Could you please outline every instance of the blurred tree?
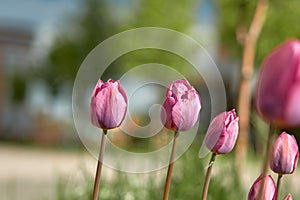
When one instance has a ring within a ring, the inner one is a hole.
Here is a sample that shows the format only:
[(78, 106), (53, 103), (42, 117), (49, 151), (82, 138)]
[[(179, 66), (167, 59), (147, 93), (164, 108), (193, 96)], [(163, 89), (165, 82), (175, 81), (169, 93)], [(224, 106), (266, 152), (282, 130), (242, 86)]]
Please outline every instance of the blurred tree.
[(67, 82), (73, 83), (78, 69), (85, 56), (99, 43), (115, 32), (115, 27), (106, 4), (103, 0), (87, 0), (85, 1), (81, 1), (80, 10), (78, 14), (70, 17), (64, 24), (65, 25), (61, 32), (57, 35), (49, 53), (49, 59), (44, 68), (42, 68), (42, 77), (46, 80), (54, 94), (56, 94), (60, 86)]
[[(265, 23), (261, 34), (258, 41), (256, 55), (256, 66), (259, 66), (265, 56), (276, 46), (288, 38), (292, 37), (295, 38), (300, 38), (300, 26), (298, 26), (300, 15), (299, 9), (296, 9), (300, 4), (299, 0), (282, 1), (278, 0), (272, 0), (270, 3)], [(247, 28), (250, 24), (255, 9), (256, 1), (244, 0), (238, 0), (234, 1), (230, 0), (214, 1), (218, 5), (219, 15), (219, 26), (221, 47), (230, 53), (231, 58), (236, 58), (240, 59), (242, 54), (242, 50), (237, 33), (237, 29), (242, 23)]]
[(12, 93), (12, 103), (17, 104), (24, 101), (26, 90), (26, 85), (25, 78), (19, 74), (15, 74), (11, 77)]
[(294, 8), (298, 8), (300, 4), (300, 0), (292, 0), (286, 1), (274, 0), (270, 2), (269, 9), (264, 28), (258, 42), (257, 53), (257, 63), (261, 63), (264, 57), (276, 46), (277, 46), (285, 40), (289, 38), (296, 38), (300, 39), (300, 28), (299, 24), (300, 14), (300, 10)]
[[(140, 0), (139, 4), (133, 19), (129, 25), (124, 28), (128, 29), (140, 27), (160, 27), (167, 28), (178, 31), (183, 33), (187, 33), (191, 27), (195, 24), (196, 8), (197, 1), (195, 0), (178, 1), (166, 0)], [(134, 51), (122, 56), (114, 62), (114, 66), (123, 66), (122, 68), (123, 72), (133, 67), (147, 63), (159, 63), (168, 66), (172, 67), (180, 72), (187, 77), (191, 77), (194, 74), (190, 71), (193, 69), (187, 61), (177, 55), (166, 51), (155, 49), (141, 49), (143, 50)], [(170, 41), (160, 41), (165, 42), (170, 46)]]
[[(241, 82), (239, 94), (238, 110), (240, 118), (240, 133), (237, 145), (236, 161), (239, 168), (240, 173), (243, 172), (241, 164), (244, 164), (248, 141), (248, 136), (250, 124), (250, 120), (252, 92), (253, 70), (252, 68), (260, 65), (265, 56), (276, 46), (288, 38), (293, 37), (300, 38), (300, 28), (296, 25), (298, 20), (300, 17), (300, 12), (296, 9), (292, 9), (299, 4), (300, 0), (292, 0), (287, 3), (282, 1), (276, 0), (270, 2), (269, 9), (266, 18), (265, 24), (263, 27), (261, 35), (259, 36), (260, 30), (264, 21), (264, 16), (268, 6), (268, 0), (247, 1), (249, 0), (230, 1), (224, 0), (226, 1), (218, 1), (220, 12), (220, 24), (219, 28), (221, 33), (221, 45), (226, 52), (230, 52), (228, 59), (243, 58), (237, 60), (240, 60), (242, 64), (241, 75)], [(256, 46), (257, 36), (259, 38)], [(257, 6), (255, 10), (255, 5)]]
[(137, 11), (133, 24), (134, 27), (152, 26), (169, 28), (174, 30), (181, 31), (185, 32), (192, 24), (196, 13), (195, 7), (196, 1), (194, 0), (179, 1), (167, 0), (154, 0), (152, 1), (142, 0), (139, 5), (139, 9)]
[[(169, 28), (183, 32), (191, 26), (195, 12), (194, 7), (195, 0), (180, 1), (164, 0), (143, 0), (136, 2), (128, 1), (130, 6), (120, 2), (111, 2), (103, 0), (88, 0), (86, 1), (81, 1), (81, 7), (80, 12), (71, 17), (66, 21), (65, 26), (57, 36), (49, 54), (49, 59), (43, 69), (42, 76), (47, 82), (52, 90), (53, 94), (56, 94), (60, 86), (65, 83), (74, 81), (78, 69), (83, 60), (92, 49), (102, 41), (115, 34), (122, 31), (133, 28), (149, 26), (157, 26)], [(182, 68), (187, 64), (184, 60), (169, 53), (156, 50), (141, 50), (124, 55), (111, 64), (107, 71), (110, 77), (117, 76), (114, 74), (122, 74), (123, 70), (127, 70), (137, 65), (152, 62), (156, 62), (166, 64), (171, 66), (175, 63)], [(117, 15), (114, 11), (115, 4), (119, 4), (117, 8), (122, 7), (130, 13), (131, 17), (122, 19), (122, 24), (118, 20), (123, 17)]]

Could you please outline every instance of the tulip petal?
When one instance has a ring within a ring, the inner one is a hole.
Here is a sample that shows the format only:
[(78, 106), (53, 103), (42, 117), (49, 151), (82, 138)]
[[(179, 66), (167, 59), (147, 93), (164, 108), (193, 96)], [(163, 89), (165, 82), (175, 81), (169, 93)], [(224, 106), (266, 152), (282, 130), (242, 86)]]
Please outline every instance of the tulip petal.
[(286, 110), (285, 115), (286, 120), (289, 121), (290, 125), (292, 126), (296, 126), (300, 125), (300, 86), (300, 81), (299, 81), (293, 85), (290, 89), (289, 93), (289, 97), (288, 97), (285, 110)]
[(226, 115), (225, 112), (221, 113), (214, 118), (213, 119), (210, 124), (206, 135), (205, 142), (208, 149), (212, 151), (218, 149), (220, 145), (220, 137), (225, 127), (224, 126), (224, 121)]
[(201, 107), (201, 100), (199, 95), (195, 89), (189, 84), (187, 80), (183, 79), (181, 80), (177, 80), (170, 84), (166, 94), (166, 98), (165, 98), (162, 106), (161, 117), (165, 127), (172, 130), (181, 131), (185, 131), (193, 127), (197, 121), (198, 117)]
[(298, 160), (299, 155), (297, 142), (294, 136), (288, 134), (284, 132), (278, 137), (278, 138), (275, 142), (272, 149), (272, 155), (270, 159), (270, 166), (273, 171), (279, 174), (289, 174), (293, 173), (296, 167)]
[(300, 114), (300, 108), (297, 102), (299, 98), (300, 84), (300, 40), (290, 39), (273, 50), (266, 58), (263, 63), (258, 80), (257, 89), (255, 100), (255, 104), (258, 112), (266, 121), (279, 125), (288, 127), (291, 126), (299, 126), (300, 122), (299, 118)]
[(126, 95), (124, 91), (121, 87), (119, 81), (114, 81), (110, 79), (105, 83), (100, 80), (97, 83), (92, 95), (90, 106), (91, 121), (93, 125), (103, 129), (109, 129), (114, 128), (119, 126), (123, 120), (125, 116), (127, 107), (127, 99)]
[(113, 85), (114, 88), (111, 93), (111, 105), (110, 103), (111, 109), (111, 114), (112, 112), (111, 121), (112, 121), (114, 126), (119, 126), (121, 121), (123, 121), (124, 117), (125, 117), (124, 113), (126, 112), (127, 106), (127, 102), (125, 97), (124, 99), (123, 93), (124, 91), (119, 89), (119, 84), (116, 83), (116, 81)]
[[(276, 192), (276, 188), (275, 183), (273, 179), (270, 175), (266, 176), (265, 177), (265, 184), (263, 188), (263, 196), (262, 200), (273, 200)], [(263, 176), (261, 176), (257, 178), (251, 188), (248, 195), (248, 200), (254, 200), (258, 199), (259, 192), (260, 188), (261, 183), (262, 185), (262, 180)]]
[(218, 154), (222, 154), (229, 153), (233, 148), (236, 142), (236, 141), (238, 134), (238, 117), (237, 117), (234, 109), (232, 110), (227, 112), (223, 112), (216, 116), (211, 122), (206, 135), (205, 142), (206, 145), (209, 150), (213, 152)]
[(164, 122), (165, 127), (169, 128), (170, 129), (174, 129), (175, 127), (173, 123), (172, 116), (172, 109), (175, 103), (175, 99), (172, 97), (168, 97), (170, 98), (166, 98), (163, 103), (163, 107), (161, 113), (161, 117), (163, 124)]
[(218, 152), (218, 153), (222, 154), (223, 153), (227, 153), (228, 151), (232, 151), (233, 148), (237, 139), (238, 133), (238, 118), (237, 118), (231, 122), (226, 131), (226, 134), (223, 134), (228, 136), (223, 140), (225, 141), (222, 146), (219, 147)]
[(184, 101), (178, 101), (174, 106), (172, 110), (172, 120), (179, 131), (185, 131), (189, 129), (194, 126), (197, 120), (199, 111), (201, 107), (200, 106), (199, 101), (197, 101), (193, 100), (198, 97), (194, 97), (193, 99)]

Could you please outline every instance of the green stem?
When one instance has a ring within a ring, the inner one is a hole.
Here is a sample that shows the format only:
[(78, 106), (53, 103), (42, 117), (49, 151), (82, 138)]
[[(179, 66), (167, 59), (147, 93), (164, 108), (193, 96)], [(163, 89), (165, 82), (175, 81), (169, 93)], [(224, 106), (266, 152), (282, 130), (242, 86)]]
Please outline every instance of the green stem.
[(104, 152), (105, 149), (106, 139), (107, 130), (104, 130), (103, 128), (103, 132), (100, 146), (100, 150), (97, 164), (97, 168), (95, 178), (93, 194), (93, 200), (98, 200), (99, 186), (101, 174), (102, 168), (102, 164)]
[(180, 132), (175, 131), (174, 136), (172, 149), (170, 158), (170, 162), (169, 163), (167, 175), (165, 184), (163, 200), (168, 200), (169, 196), (170, 187), (171, 183), (171, 178), (173, 169), (175, 154), (176, 156), (176, 147), (178, 139), (179, 133)]
[(283, 176), (282, 174), (278, 174), (277, 184), (276, 189), (275, 200), (278, 200), (279, 196), (279, 193), (281, 185), (281, 180)]
[(271, 124), (270, 123), (270, 127), (268, 137), (266, 152), (264, 161), (262, 171), (262, 184), (260, 186), (259, 192), (258, 194), (259, 200), (262, 200), (263, 198), (263, 190), (265, 183), (266, 179), (265, 178), (268, 172), (269, 161), (272, 148), (274, 137), (276, 135), (277, 131), (277, 127), (275, 125)]
[(212, 153), (212, 154), (209, 164), (206, 174), (205, 182), (203, 188), (201, 200), (206, 200), (207, 198), (208, 190), (211, 176), (213, 164), (215, 160), (217, 154), (216, 153)]

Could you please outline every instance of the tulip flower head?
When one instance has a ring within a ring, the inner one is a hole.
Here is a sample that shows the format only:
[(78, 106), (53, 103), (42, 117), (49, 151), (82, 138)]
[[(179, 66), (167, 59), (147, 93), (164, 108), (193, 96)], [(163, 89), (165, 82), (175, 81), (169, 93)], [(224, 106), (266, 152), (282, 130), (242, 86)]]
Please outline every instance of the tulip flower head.
[(207, 148), (214, 153), (218, 154), (222, 154), (229, 153), (233, 148), (236, 142), (237, 137), (239, 128), (238, 123), (238, 118), (234, 109), (232, 110), (227, 112), (223, 112), (218, 115), (212, 120), (210, 124), (206, 135), (205, 142)]
[(293, 195), (289, 194), (282, 200), (292, 200), (292, 196)]
[(285, 127), (294, 127), (300, 125), (300, 106), (299, 102), (300, 96), (300, 40), (290, 39), (273, 50), (266, 58), (263, 63), (258, 80), (258, 83), (256, 95), (256, 102), (255, 102), (258, 113), (268, 122)]
[[(265, 184), (263, 188), (263, 196), (262, 200), (273, 200), (275, 196), (276, 190), (275, 182), (271, 176), (272, 175), (268, 175), (264, 177), (265, 179)], [(263, 176), (261, 176), (257, 178), (251, 188), (248, 195), (248, 200), (255, 200), (259, 199), (258, 196), (259, 195), (260, 185), (262, 184), (263, 180)]]
[(161, 113), (161, 118), (166, 128), (177, 131), (185, 131), (191, 129), (195, 124), (198, 118), (199, 113), (201, 108), (201, 101), (200, 96), (196, 90), (192, 87), (186, 79), (180, 79), (182, 80), (177, 80), (170, 84), (167, 90), (166, 96), (162, 106), (163, 106)]
[(285, 132), (283, 132), (278, 138), (275, 142), (272, 150), (272, 154), (270, 160), (270, 166), (273, 171), (279, 174), (289, 174), (293, 173), (297, 165), (298, 160), (299, 156), (299, 152), (297, 142), (293, 135), (290, 135)]
[(92, 94), (90, 105), (90, 109), (91, 121), (94, 126), (104, 129), (110, 129), (118, 127), (122, 122), (125, 116), (127, 107), (127, 98), (125, 93), (121, 86), (119, 81), (114, 81), (110, 79), (106, 82), (101, 81), (103, 80), (99, 80), (96, 85)]

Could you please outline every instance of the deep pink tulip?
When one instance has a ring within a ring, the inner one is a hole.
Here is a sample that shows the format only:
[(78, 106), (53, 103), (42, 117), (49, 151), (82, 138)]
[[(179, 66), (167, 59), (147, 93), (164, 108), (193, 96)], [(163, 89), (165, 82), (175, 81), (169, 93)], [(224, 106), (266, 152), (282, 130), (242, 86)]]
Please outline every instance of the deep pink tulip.
[(228, 153), (232, 150), (236, 142), (236, 141), (238, 134), (239, 129), (238, 122), (238, 118), (234, 109), (232, 110), (227, 112), (223, 112), (216, 116), (211, 122), (208, 129), (205, 140), (205, 143), (208, 149), (215, 153), (219, 154), (223, 154)]
[(201, 101), (200, 96), (196, 90), (192, 87), (186, 79), (180, 79), (182, 80), (177, 80), (170, 84), (167, 90), (166, 97), (163, 103), (163, 108), (161, 113), (161, 117), (165, 127), (172, 130), (179, 131), (185, 131), (191, 129), (195, 124), (198, 118), (199, 113), (201, 108)]
[(114, 128), (119, 127), (125, 116), (127, 108), (127, 98), (125, 93), (121, 86), (119, 81), (114, 81), (110, 79), (106, 83), (101, 80), (98, 81), (94, 89), (91, 99), (90, 106), (90, 110), (91, 120), (92, 124), (100, 128), (105, 129), (110, 129)]
[(282, 200), (292, 200), (292, 196), (293, 195), (289, 194)]
[[(262, 200), (273, 200), (275, 196), (276, 190), (275, 182), (271, 176), (272, 175), (269, 175), (265, 176), (265, 184), (263, 188), (263, 196)], [(248, 195), (248, 200), (256, 200), (260, 198), (258, 198), (260, 187), (260, 186), (262, 183), (262, 176), (261, 176), (257, 178), (251, 188)]]
[(260, 115), (268, 122), (286, 127), (294, 127), (300, 125), (300, 106), (299, 102), (300, 96), (300, 40), (290, 39), (285, 42), (276, 48), (267, 56), (262, 65), (261, 71), (258, 80), (258, 85), (256, 95), (256, 107)]
[(273, 171), (279, 174), (289, 174), (293, 173), (297, 165), (298, 160), (299, 156), (298, 145), (296, 140), (293, 135), (290, 135), (285, 132), (283, 132), (277, 139), (274, 144), (272, 151), (272, 154), (270, 160), (270, 166)]

